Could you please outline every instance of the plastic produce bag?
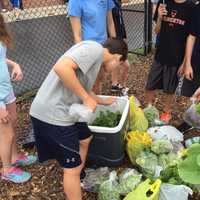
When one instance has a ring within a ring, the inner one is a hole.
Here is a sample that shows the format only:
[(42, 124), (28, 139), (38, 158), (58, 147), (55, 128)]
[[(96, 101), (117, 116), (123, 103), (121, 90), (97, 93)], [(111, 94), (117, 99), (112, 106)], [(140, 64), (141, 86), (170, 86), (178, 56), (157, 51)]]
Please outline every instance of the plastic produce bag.
[(142, 151), (146, 148), (149, 148), (151, 146), (152, 142), (152, 140), (149, 134), (145, 132), (133, 131), (129, 132), (128, 132), (126, 136), (127, 146), (126, 145), (128, 155), (130, 160), (133, 163), (131, 164), (136, 164), (135, 159), (136, 161), (136, 158), (140, 153)]
[(85, 191), (94, 192), (98, 192), (99, 190), (100, 185), (105, 181), (108, 179), (110, 172), (108, 168), (109, 167), (102, 167), (104, 168), (99, 168), (95, 170), (96, 169), (87, 169), (85, 170), (86, 174), (86, 177), (83, 179), (82, 184), (83, 189), (87, 190)]
[(118, 188), (117, 175), (116, 171), (112, 171), (110, 174), (109, 180), (106, 181), (101, 184), (99, 191), (98, 200), (120, 200), (120, 195), (118, 191)]
[(159, 194), (161, 183), (161, 182), (158, 178), (152, 185), (150, 179), (147, 179), (147, 180), (141, 183), (140, 184), (139, 186), (125, 197), (124, 200), (159, 200)]
[(188, 200), (188, 196), (193, 194), (193, 191), (188, 187), (184, 185), (178, 185), (166, 184), (162, 184), (160, 190), (159, 200)]
[(183, 135), (179, 130), (172, 126), (168, 125), (164, 126), (158, 126), (149, 128), (147, 131), (151, 136), (153, 139), (154, 140), (158, 140), (163, 139), (170, 140), (172, 142), (182, 142), (184, 140)]
[(135, 130), (142, 131), (146, 131), (148, 128), (148, 120), (146, 118), (142, 109), (136, 105), (136, 101), (134, 96), (131, 96), (129, 100), (130, 104), (130, 130), (135, 131)]
[(157, 156), (149, 151), (145, 150), (147, 151), (142, 151), (138, 157), (137, 156), (136, 162), (138, 166), (140, 166), (142, 170), (144, 175), (149, 178), (154, 177), (154, 176), (156, 173), (156, 168), (158, 165), (158, 161)]
[(184, 114), (183, 118), (185, 122), (189, 124), (191, 126), (195, 128), (196, 128), (200, 129), (200, 113), (198, 111), (195, 103), (193, 103)]
[(125, 169), (119, 176), (119, 183), (118, 190), (120, 194), (125, 196), (126, 195), (138, 186), (138, 185), (141, 181), (142, 175), (137, 172), (136, 170), (132, 169)]
[(72, 104), (69, 109), (69, 114), (72, 118), (73, 117), (76, 122), (90, 122), (93, 117), (93, 113), (91, 109), (86, 106), (82, 104)]
[(151, 151), (153, 151), (155, 153), (159, 155), (159, 154), (168, 153), (172, 151), (173, 150), (173, 146), (169, 140), (157, 140), (155, 141), (154, 141), (151, 147)]
[(144, 114), (146, 118), (151, 126), (155, 124), (157, 122), (155, 121), (159, 119), (159, 112), (156, 107), (155, 107), (151, 105), (150, 105), (143, 110), (144, 112)]

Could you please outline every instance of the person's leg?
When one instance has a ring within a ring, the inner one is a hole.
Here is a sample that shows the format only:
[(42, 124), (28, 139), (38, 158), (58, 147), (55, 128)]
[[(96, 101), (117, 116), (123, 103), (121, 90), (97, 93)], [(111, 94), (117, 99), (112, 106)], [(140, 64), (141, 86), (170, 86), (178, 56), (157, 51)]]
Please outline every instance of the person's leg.
[(80, 174), (82, 169), (82, 165), (79, 166), (74, 168), (69, 169), (65, 168), (64, 169), (64, 174), (63, 181), (64, 191), (67, 197), (67, 200), (82, 200), (81, 188), (80, 181)]
[(13, 133), (13, 137), (12, 150), (12, 156), (11, 158), (13, 164), (14, 160), (15, 162), (18, 156), (17, 145), (16, 138), (17, 140), (16, 129), (17, 122), (18, 116), (17, 118), (16, 103), (14, 102), (12, 103), (7, 105), (6, 107), (8, 112), (10, 116), (11, 123), (14, 135)]
[(3, 174), (7, 173), (10, 169), (11, 168), (11, 164), (12, 146), (14, 138), (14, 133), (13, 128), (11, 122), (10, 122), (6, 124), (4, 124), (0, 123), (0, 155), (2, 163), (2, 172)]
[(156, 91), (154, 90), (146, 90), (145, 101), (147, 105), (153, 105), (155, 101), (156, 97)]
[(123, 87), (126, 87), (127, 82), (128, 78), (129, 68), (130, 68), (130, 64), (128, 60), (127, 60), (122, 64), (121, 69), (121, 78), (120, 82)]
[(87, 156), (89, 146), (91, 141), (93, 137), (94, 136), (90, 136), (90, 137), (84, 140), (80, 140), (80, 155), (82, 163), (81, 166), (82, 164), (82, 169), (84, 167)]

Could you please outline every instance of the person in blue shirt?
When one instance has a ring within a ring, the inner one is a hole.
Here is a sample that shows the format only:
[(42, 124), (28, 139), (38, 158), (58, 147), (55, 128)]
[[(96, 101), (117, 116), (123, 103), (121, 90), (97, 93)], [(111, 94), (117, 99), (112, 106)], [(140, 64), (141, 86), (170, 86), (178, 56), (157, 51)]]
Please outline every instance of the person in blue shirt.
[[(102, 44), (107, 40), (108, 36), (112, 38), (116, 37), (115, 25), (113, 19), (112, 11), (115, 6), (113, 0), (69, 0), (68, 11), (69, 17), (70, 15), (70, 20), (74, 37), (74, 42), (77, 43), (82, 41), (83, 40), (92, 40)], [(103, 74), (99, 74), (97, 81), (95, 85), (94, 90), (97, 94), (99, 94), (101, 89), (99, 83), (102, 78), (105, 77)], [(111, 74), (114, 76), (113, 79), (116, 82), (117, 77), (116, 79), (117, 74), (114, 72)], [(118, 85), (117, 83), (113, 83), (114, 84)]]
[[(6, 30), (6, 26), (3, 17), (0, 13), (0, 158), (2, 163), (1, 178), (4, 180), (10, 181), (16, 183), (22, 183), (28, 181), (31, 177), (30, 173), (24, 171), (15, 166), (27, 165), (31, 164), (36, 161), (36, 156), (27, 156), (23, 154), (18, 154), (16, 144), (16, 136), (15, 131), (17, 115), (16, 112), (16, 105), (15, 100), (16, 100), (11, 83), (11, 79), (14, 81), (22, 81), (23, 75), (20, 66), (16, 63), (11, 60), (6, 58), (6, 48), (11, 46), (11, 38)], [(8, 70), (8, 66), (10, 66), (12, 70), (11, 77)]]

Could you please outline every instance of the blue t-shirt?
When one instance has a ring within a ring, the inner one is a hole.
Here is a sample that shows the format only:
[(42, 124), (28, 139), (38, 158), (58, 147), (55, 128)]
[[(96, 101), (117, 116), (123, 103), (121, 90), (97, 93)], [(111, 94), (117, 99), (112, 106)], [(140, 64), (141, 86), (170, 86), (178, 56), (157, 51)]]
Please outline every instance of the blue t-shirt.
[(82, 39), (85, 40), (92, 40), (102, 44), (103, 43), (105, 42), (108, 36), (107, 35), (107, 15), (108, 11), (111, 11), (115, 6), (113, 0), (70, 0), (69, 2), (68, 13), (69, 11), (69, 16), (78, 17), (81, 19), (82, 33)]
[(12, 89), (11, 80), (10, 82), (10, 77), (7, 64), (6, 61), (6, 50), (7, 50), (5, 46), (0, 42), (0, 107), (5, 105), (5, 99), (10, 93)]

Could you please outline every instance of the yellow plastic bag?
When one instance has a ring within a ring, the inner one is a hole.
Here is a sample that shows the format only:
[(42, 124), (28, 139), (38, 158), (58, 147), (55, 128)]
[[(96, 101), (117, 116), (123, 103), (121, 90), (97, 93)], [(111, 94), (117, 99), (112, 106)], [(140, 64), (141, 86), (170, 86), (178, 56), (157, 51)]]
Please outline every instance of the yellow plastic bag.
[(131, 96), (129, 100), (130, 104), (130, 118), (129, 120), (130, 130), (135, 131), (133, 130), (146, 131), (148, 128), (148, 120), (146, 118), (142, 109), (136, 105), (135, 97), (133, 96)]
[(152, 139), (148, 133), (147, 132), (131, 131), (127, 133), (125, 137), (127, 144), (126, 148), (130, 161), (131, 159), (132, 164), (136, 164), (135, 159), (136, 161), (136, 157), (140, 154), (139, 153), (146, 148), (150, 147), (152, 143)]
[(134, 190), (126, 196), (123, 200), (158, 200), (159, 198), (159, 193), (161, 185), (161, 181), (162, 180), (158, 179), (152, 184), (150, 183), (151, 181), (152, 180), (148, 179), (147, 180), (143, 182)]

